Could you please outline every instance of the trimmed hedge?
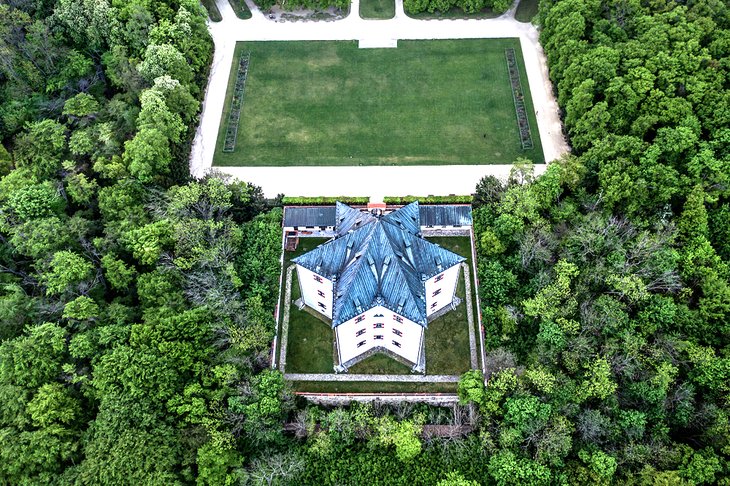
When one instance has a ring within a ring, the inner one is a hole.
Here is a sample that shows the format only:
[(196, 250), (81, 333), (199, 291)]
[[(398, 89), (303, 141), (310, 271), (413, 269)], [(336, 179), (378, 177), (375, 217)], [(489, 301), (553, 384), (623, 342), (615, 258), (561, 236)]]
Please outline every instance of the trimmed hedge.
[(366, 205), (369, 201), (369, 197), (356, 197), (348, 196), (326, 197), (289, 197), (287, 196), (282, 198), (282, 205), (334, 205), (336, 201), (352, 205)]
[(237, 17), (244, 20), (252, 18), (252, 14), (244, 0), (228, 0)]
[(215, 22), (219, 22), (223, 19), (215, 3), (215, 0), (202, 0), (202, 4), (206, 10), (211, 21)]
[(430, 195), (428, 196), (412, 196), (389, 196), (384, 197), (384, 202), (389, 205), (404, 205), (416, 201), (422, 204), (472, 204), (473, 195), (459, 195), (437, 196)]

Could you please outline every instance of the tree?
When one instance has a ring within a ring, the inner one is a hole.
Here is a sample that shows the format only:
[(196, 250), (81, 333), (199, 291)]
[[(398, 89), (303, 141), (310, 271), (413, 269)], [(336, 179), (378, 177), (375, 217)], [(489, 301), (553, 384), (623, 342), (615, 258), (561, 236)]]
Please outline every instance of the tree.
[(16, 165), (20, 167), (27, 167), (33, 175), (41, 179), (52, 176), (61, 169), (61, 161), (66, 143), (65, 127), (49, 118), (38, 122), (29, 123), (26, 127), (26, 131), (16, 137), (14, 154)]
[(399, 422), (390, 417), (382, 417), (377, 424), (377, 438), (378, 442), (387, 446), (392, 444), (395, 448), (396, 457), (403, 462), (408, 462), (414, 459), (421, 451), (422, 446), (419, 437), (423, 426), (410, 420), (403, 420)]
[(495, 481), (497, 485), (518, 485), (529, 484), (531, 485), (550, 484), (551, 473), (548, 468), (528, 459), (518, 457), (513, 452), (504, 450), (491, 457), (489, 461), (489, 470), (490, 474)]
[(74, 290), (81, 290), (88, 288), (95, 273), (93, 264), (81, 256), (74, 252), (63, 250), (55, 253), (49, 263), (47, 271), (42, 274), (42, 280), (45, 285), (47, 295), (59, 295)]
[(161, 76), (167, 75), (185, 85), (190, 85), (193, 77), (193, 74), (189, 64), (181, 53), (172, 45), (168, 44), (156, 45), (152, 44), (147, 47), (143, 62), (139, 64), (138, 69), (139, 73), (151, 84), (157, 78)]
[(161, 130), (154, 128), (146, 128), (139, 131), (132, 140), (125, 142), (124, 147), (123, 160), (132, 175), (144, 183), (150, 183), (170, 173), (170, 165), (172, 161), (172, 156), (170, 151), (169, 140)]
[(456, 471), (451, 471), (453, 472), (448, 473), (445, 478), (439, 481), (435, 486), (477, 486), (480, 484), (475, 481), (465, 479), (461, 474)]

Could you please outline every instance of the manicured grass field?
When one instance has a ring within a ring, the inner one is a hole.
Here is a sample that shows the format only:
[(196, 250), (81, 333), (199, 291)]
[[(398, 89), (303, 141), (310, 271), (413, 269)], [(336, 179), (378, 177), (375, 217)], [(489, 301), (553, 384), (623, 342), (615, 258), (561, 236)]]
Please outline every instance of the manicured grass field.
[[(327, 324), (306, 310), (300, 311), (293, 305), (290, 312), (286, 368), (286, 373), (332, 373), (334, 364), (333, 332)], [(458, 375), (470, 369), (469, 333), (466, 306), (463, 301), (458, 307), (430, 323), (426, 331), (426, 367), (428, 375), (441, 374)], [(351, 367), (350, 373), (363, 374), (410, 374), (410, 368), (388, 356), (378, 353)], [(426, 239), (468, 258), (467, 263), (471, 266), (470, 259), (471, 251), (469, 237), (442, 237)], [(314, 248), (327, 240), (322, 238), (301, 238), (296, 252), (285, 252), (285, 268), (289, 267), (291, 259)], [(296, 300), (300, 294), (295, 271), (292, 286), (292, 301)], [(465, 299), (465, 292), (462, 274), (457, 289), (457, 296)], [(401, 390), (411, 389), (413, 384), (401, 384)]]
[(367, 19), (392, 19), (395, 15), (395, 0), (361, 0), (359, 10), (360, 17)]
[[(523, 156), (539, 164), (544, 161), (518, 39), (469, 39), (465, 40), (400, 41), (396, 49), (359, 49), (355, 41), (289, 42), (245, 42), (237, 45), (214, 161), (216, 166), (365, 165), (504, 164)], [(505, 47), (517, 52), (535, 149), (527, 150), (521, 148), (505, 57)], [(239, 54), (251, 52), (235, 151), (228, 153), (222, 151)]]

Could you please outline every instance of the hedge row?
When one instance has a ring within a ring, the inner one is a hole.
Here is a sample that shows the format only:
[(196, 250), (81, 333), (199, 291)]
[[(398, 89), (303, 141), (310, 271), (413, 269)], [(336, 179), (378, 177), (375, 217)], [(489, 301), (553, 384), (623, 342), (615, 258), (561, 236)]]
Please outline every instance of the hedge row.
[(366, 205), (369, 201), (369, 197), (356, 197), (348, 196), (326, 197), (292, 197), (286, 196), (282, 198), (282, 205), (333, 205), (337, 201), (347, 204), (354, 205)]
[(437, 196), (430, 195), (428, 196), (398, 196), (384, 197), (384, 202), (389, 205), (402, 205), (417, 201), (422, 204), (453, 204), (457, 203), (468, 204), (472, 203), (472, 195), (459, 195)]

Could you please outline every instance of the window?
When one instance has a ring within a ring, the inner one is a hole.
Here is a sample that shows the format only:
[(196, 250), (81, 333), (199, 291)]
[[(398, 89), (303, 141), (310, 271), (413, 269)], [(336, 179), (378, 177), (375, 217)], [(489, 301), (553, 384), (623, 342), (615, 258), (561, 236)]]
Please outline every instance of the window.
[(433, 302), (431, 305), (431, 308), (432, 310), (435, 309), (438, 304), (437, 302)]
[(325, 297), (325, 293), (323, 291), (319, 290), (317, 292), (319, 296), (323, 298)]
[(399, 323), (403, 323), (403, 318), (400, 316), (394, 314), (393, 316), (393, 320)]
[(401, 348), (401, 344), (398, 342), (394, 340), (393, 339), (392, 344), (395, 346), (399, 348)]
[(362, 341), (358, 343), (357, 342), (357, 346), (358, 348), (364, 346), (366, 344), (366, 340), (364, 340)]
[(359, 323), (365, 320), (365, 315), (359, 315), (361, 316), (357, 316), (355, 320), (355, 323)]
[(441, 289), (439, 289), (435, 290), (432, 294), (432, 297), (436, 297), (437, 296), (441, 293)]
[(326, 310), (327, 308), (327, 307), (324, 303), (320, 302), (318, 302), (318, 306), (323, 310)]
[(396, 329), (392, 329), (393, 333), (400, 337), (402, 337), (403, 333), (400, 330)]
[(435, 279), (434, 282), (438, 282), (442, 280), (443, 280), (444, 276), (444, 274), (442, 274), (438, 275)]
[(366, 329), (363, 328), (363, 329), (358, 330), (356, 334), (356, 337), (358, 337), (362, 335), (366, 332)]
[(380, 329), (384, 328), (384, 323), (374, 323), (373, 326), (376, 329)]
[(375, 335), (374, 338), (374, 340), (383, 340), (384, 338), (384, 336), (382, 335)]
[(376, 314), (372, 317), (379, 318), (381, 318), (385, 316), (382, 314)]
[(314, 280), (318, 282), (318, 283), (322, 283), (323, 281), (323, 280), (320, 276), (316, 275), (313, 275)]

